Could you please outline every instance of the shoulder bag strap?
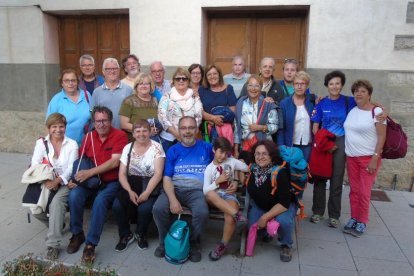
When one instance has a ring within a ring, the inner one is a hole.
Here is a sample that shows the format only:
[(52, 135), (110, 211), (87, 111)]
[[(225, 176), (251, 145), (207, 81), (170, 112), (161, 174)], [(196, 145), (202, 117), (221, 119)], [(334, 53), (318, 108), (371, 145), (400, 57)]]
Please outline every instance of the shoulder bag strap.
[[(91, 137), (92, 149), (94, 158), (94, 162), (96, 167), (98, 166), (96, 159), (95, 151), (94, 146), (94, 141), (93, 136), (91, 131)], [(97, 176), (101, 181), (99, 173)]]
[(85, 152), (85, 149), (86, 145), (89, 135), (92, 132), (88, 132), (86, 135), (86, 136), (82, 150), (81, 155), (79, 159), (78, 166), (76, 170), (76, 174), (78, 172), (80, 167), (81, 161)]
[(89, 99), (86, 88), (85, 90), (82, 91), (84, 91), (84, 95), (87, 102), (89, 105)]
[(46, 154), (49, 165), (52, 167), (53, 172), (56, 178), (58, 176), (50, 160), (49, 155), (49, 150), (48, 143), (45, 139), (44, 137), (41, 137), (42, 140), (46, 150)]
[(264, 107), (266, 102), (265, 101), (264, 99), (263, 101), (258, 115), (256, 124), (259, 124), (260, 119), (263, 112)]
[(132, 142), (131, 146), (128, 153), (127, 160), (127, 164), (126, 168), (127, 172), (127, 176), (129, 176), (129, 170), (131, 155), (132, 150), (135, 142)]
[(48, 144), (44, 137), (41, 137), (42, 140), (45, 147), (46, 153), (47, 158), (50, 166), (53, 168), (53, 166), (51, 162), (50, 163), (49, 154), (49, 149)]

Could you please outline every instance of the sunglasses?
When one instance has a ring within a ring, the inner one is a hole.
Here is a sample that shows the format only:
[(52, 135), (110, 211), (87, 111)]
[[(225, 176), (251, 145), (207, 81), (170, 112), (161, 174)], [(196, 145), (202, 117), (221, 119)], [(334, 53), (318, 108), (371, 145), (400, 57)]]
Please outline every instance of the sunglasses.
[(175, 77), (174, 80), (177, 81), (186, 81), (189, 79), (186, 77)]
[(297, 60), (293, 58), (285, 58), (284, 60), (284, 64), (288, 63), (297, 64), (298, 64)]

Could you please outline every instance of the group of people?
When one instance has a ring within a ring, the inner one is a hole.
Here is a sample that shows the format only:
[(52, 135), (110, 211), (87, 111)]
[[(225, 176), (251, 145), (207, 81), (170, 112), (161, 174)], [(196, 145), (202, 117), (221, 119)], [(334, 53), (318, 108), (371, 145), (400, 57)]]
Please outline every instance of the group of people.
[[(283, 164), (278, 145), (284, 145), (299, 148), (308, 162), (313, 146), (314, 136), (322, 129), (332, 133), (334, 144), (329, 152), (333, 157), (328, 206), (329, 227), (339, 227), (342, 185), (346, 161), (350, 183), (351, 218), (344, 228), (345, 233), (360, 236), (365, 230), (368, 219), (370, 190), (381, 163), (381, 153), (385, 138), (385, 124), (382, 109), (371, 103), (372, 85), (367, 80), (358, 80), (352, 86), (353, 97), (341, 95), (346, 76), (338, 70), (325, 75), (325, 85), (328, 89), (328, 97), (318, 98), (309, 92), (310, 75), (299, 69), (295, 59), (286, 59), (283, 66), (284, 80), (278, 81), (274, 78), (275, 60), (269, 57), (261, 59), (258, 75), (251, 75), (245, 72), (243, 57), (237, 56), (232, 61), (233, 72), (224, 76), (219, 66), (191, 64), (188, 69), (177, 68), (172, 76), (172, 83), (164, 78), (165, 69), (160, 61), (152, 62), (148, 73), (140, 72), (139, 58), (132, 54), (121, 60), (125, 78), (120, 80), (120, 65), (115, 58), (105, 58), (102, 69), (103, 77), (95, 73), (95, 64), (92, 55), (83, 55), (80, 59), (80, 76), (72, 69), (63, 69), (59, 82), (62, 89), (50, 100), (46, 117), (47, 137), (37, 140), (31, 165), (47, 162), (56, 172), (55, 179), (44, 183), (46, 188), (57, 192), (50, 205), (46, 258), (58, 259), (62, 241), (65, 212), (69, 206), (71, 239), (67, 249), (68, 254), (76, 253), (84, 243), (82, 261), (93, 263), (108, 210), (112, 208), (118, 224), (119, 240), (115, 247), (116, 252), (124, 251), (135, 239), (140, 249), (148, 249), (147, 231), (153, 218), (158, 230), (159, 243), (153, 254), (158, 257), (165, 257), (164, 238), (168, 230), (171, 214), (180, 214), (185, 206), (192, 210), (189, 260), (195, 262), (201, 261), (201, 239), (208, 215), (208, 204), (213, 205), (224, 212), (225, 222), (221, 239), (209, 253), (209, 258), (215, 261), (224, 255), (234, 232), (257, 222), (263, 241), (271, 240), (264, 230), (268, 221), (275, 219), (279, 224), (278, 240), (281, 245), (280, 259), (288, 263), (292, 258), (294, 220), (298, 207), (298, 197), (291, 193), (288, 167), (281, 170), (277, 176), (277, 191), (272, 188), (271, 174), (273, 167)], [(324, 215), (326, 202), (325, 195), (326, 178), (315, 176), (311, 222), (318, 223)], [(240, 182), (244, 180), (244, 172), (251, 173), (245, 183), (252, 202), (246, 219), (239, 211), (239, 203), (235, 194)], [(94, 197), (90, 216), (88, 234), (84, 234), (83, 219), (85, 202)], [(83, 156), (90, 158), (95, 166), (73, 172), (73, 162)], [(97, 189), (88, 188), (81, 183), (97, 175), (101, 183)], [(131, 223), (136, 223), (136, 228), (131, 232)]]

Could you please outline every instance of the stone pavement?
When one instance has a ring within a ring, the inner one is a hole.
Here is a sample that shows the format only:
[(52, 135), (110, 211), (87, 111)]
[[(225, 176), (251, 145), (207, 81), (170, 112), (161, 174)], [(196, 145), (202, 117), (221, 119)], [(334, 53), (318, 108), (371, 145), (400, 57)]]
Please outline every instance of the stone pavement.
[[(282, 263), (279, 259), (279, 249), (275, 241), (267, 245), (258, 240), (254, 257), (241, 258), (236, 254), (239, 243), (239, 237), (234, 237), (230, 252), (217, 262), (210, 262), (207, 255), (221, 235), (222, 221), (209, 220), (203, 242), (203, 260), (199, 263), (188, 262), (182, 265), (172, 265), (163, 260), (154, 257), (153, 253), (157, 244), (155, 229), (149, 238), (150, 248), (142, 252), (135, 243), (122, 253), (115, 252), (114, 248), (118, 240), (117, 227), (113, 218), (109, 218), (98, 246), (95, 264), (104, 267), (108, 265), (115, 269), (122, 275), (283, 275), (414, 275), (414, 209), (408, 205), (414, 203), (414, 193), (386, 191), (391, 202), (372, 201), (370, 219), (366, 234), (358, 239), (342, 233), (341, 229), (328, 228), (326, 220), (316, 225), (307, 220), (302, 220), (297, 228), (293, 258), (290, 263)], [(27, 210), (21, 206), (21, 199), (26, 187), (20, 183), (21, 175), (30, 162), (30, 156), (23, 154), (0, 153), (0, 244), (0, 264), (29, 252), (44, 257), (45, 249), (46, 226), (32, 217), (30, 225), (27, 220)], [(64, 263), (78, 263), (82, 254), (82, 250), (70, 256), (65, 252), (70, 236), (67, 225), (66, 239), (63, 244), (60, 257)], [(341, 223), (345, 224), (349, 216), (348, 189), (346, 185), (344, 189)], [(306, 213), (310, 215), (312, 188), (311, 184), (305, 193), (304, 200), (306, 207)]]

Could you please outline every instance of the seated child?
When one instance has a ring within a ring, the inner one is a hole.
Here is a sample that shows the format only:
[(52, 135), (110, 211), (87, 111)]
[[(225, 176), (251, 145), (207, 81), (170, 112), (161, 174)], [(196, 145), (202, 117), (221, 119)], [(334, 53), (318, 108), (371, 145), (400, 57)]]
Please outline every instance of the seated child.
[(221, 241), (217, 244), (214, 250), (209, 253), (210, 260), (215, 261), (219, 259), (224, 253), (228, 247), (228, 244), (236, 228), (240, 231), (247, 226), (247, 219), (243, 216), (239, 210), (239, 203), (235, 195), (239, 181), (234, 180), (234, 172), (239, 171), (248, 172), (248, 166), (243, 162), (232, 157), (227, 157), (231, 154), (232, 148), (230, 143), (225, 137), (218, 137), (213, 144), (214, 159), (207, 167), (205, 171), (203, 191), (206, 196), (207, 202), (224, 212), (224, 227)]

